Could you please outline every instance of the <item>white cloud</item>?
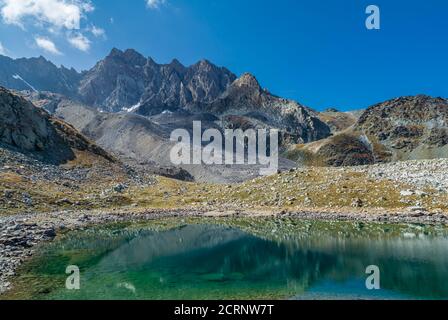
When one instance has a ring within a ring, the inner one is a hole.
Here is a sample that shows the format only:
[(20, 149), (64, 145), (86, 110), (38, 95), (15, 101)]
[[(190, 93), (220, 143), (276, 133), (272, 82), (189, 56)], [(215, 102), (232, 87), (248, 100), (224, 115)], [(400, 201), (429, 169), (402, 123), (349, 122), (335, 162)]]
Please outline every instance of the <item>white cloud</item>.
[(47, 27), (49, 29), (59, 29), (63, 28), (71, 30), (76, 29), (80, 29), (80, 23), (85, 14), (94, 10), (94, 8), (90, 0), (0, 0), (1, 10), (1, 16), (6, 24), (12, 24), (20, 26), (24, 28), (25, 23), (29, 21), (35, 24)]
[(0, 55), (6, 55), (6, 50), (3, 45), (1, 41), (0, 43)]
[[(39, 33), (45, 32), (52, 38), (63, 36), (70, 45), (82, 51), (86, 52), (90, 50), (91, 42), (85, 35), (88, 32), (97, 38), (102, 37), (105, 39), (105, 30), (92, 24), (90, 27), (80, 25), (87, 20), (87, 14), (95, 10), (92, 0), (0, 0), (0, 15), (4, 23), (18, 26), (25, 30), (31, 26), (37, 29)], [(62, 54), (50, 38), (40, 36), (35, 38), (36, 44), (41, 48), (53, 54)]]
[(101, 28), (94, 26), (93, 26), (88, 30), (96, 37), (104, 37), (105, 35), (105, 30)]
[(51, 54), (60, 55), (62, 54), (58, 49), (54, 43), (54, 42), (47, 38), (41, 37), (39, 36), (35, 38), (36, 45), (45, 51), (51, 53)]
[(68, 38), (68, 42), (74, 47), (79, 50), (86, 52), (89, 51), (91, 42), (89, 39), (80, 33), (76, 33), (78, 34), (73, 35)]
[(158, 8), (166, 2), (166, 0), (146, 0), (147, 6), (152, 9), (156, 9)]

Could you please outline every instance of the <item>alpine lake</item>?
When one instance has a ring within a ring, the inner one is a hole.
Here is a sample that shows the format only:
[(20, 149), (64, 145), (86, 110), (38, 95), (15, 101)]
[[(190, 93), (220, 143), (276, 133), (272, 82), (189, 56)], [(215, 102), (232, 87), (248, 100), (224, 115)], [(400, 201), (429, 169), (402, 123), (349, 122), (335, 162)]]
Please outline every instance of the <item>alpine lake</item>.
[[(83, 230), (66, 232), (58, 236), (53, 242), (40, 245), (35, 255), (19, 269), (12, 291), (7, 294), (6, 299), (106, 300), (113, 299), (165, 300), (250, 299), (448, 299), (448, 228), (444, 226), (432, 226), (409, 224), (394, 224), (266, 218), (168, 218), (139, 223), (124, 223), (90, 227)], [(66, 286), (68, 266), (77, 266), (80, 272), (80, 290), (69, 290)], [(366, 268), (373, 265), (379, 268), (380, 290), (368, 289)]]

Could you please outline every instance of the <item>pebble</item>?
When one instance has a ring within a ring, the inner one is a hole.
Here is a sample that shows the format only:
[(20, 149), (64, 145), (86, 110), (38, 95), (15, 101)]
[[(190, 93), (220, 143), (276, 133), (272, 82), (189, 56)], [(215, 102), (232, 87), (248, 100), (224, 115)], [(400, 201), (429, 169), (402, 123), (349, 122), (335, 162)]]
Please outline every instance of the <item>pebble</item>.
[[(435, 159), (433, 160), (414, 160), (408, 161), (357, 167), (353, 169), (359, 172), (367, 173), (372, 179), (383, 179), (386, 177), (390, 180), (410, 184), (418, 188), (432, 187), (441, 192), (447, 192), (448, 188), (448, 163), (448, 159)], [(424, 195), (423, 191), (414, 191), (413, 195)], [(403, 190), (407, 195), (409, 190)]]

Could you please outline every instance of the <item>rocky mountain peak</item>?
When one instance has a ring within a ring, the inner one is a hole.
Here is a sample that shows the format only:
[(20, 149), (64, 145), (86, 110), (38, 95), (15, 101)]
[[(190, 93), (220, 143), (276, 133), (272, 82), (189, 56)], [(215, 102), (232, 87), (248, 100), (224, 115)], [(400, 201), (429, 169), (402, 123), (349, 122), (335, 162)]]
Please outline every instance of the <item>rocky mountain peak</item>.
[(145, 64), (147, 60), (143, 55), (132, 49), (127, 49), (124, 53), (123, 55), (125, 60), (129, 62), (130, 63), (134, 63), (137, 65), (143, 65)]
[(395, 98), (375, 105), (367, 109), (360, 118), (355, 127), (358, 132), (363, 132), (378, 141), (385, 149), (389, 155), (390, 160), (422, 159), (436, 157), (447, 152), (448, 148), (448, 100), (441, 98), (435, 98), (425, 95), (418, 95)]
[(243, 75), (236, 80), (235, 81), (232, 85), (232, 86), (239, 87), (245, 87), (261, 90), (261, 87), (257, 79), (252, 74), (248, 73), (244, 73)]
[[(400, 97), (383, 102), (370, 107), (366, 110), (359, 120), (359, 125), (368, 124), (375, 118), (385, 118), (383, 124), (389, 122), (398, 122), (403, 123), (408, 122), (423, 123), (428, 122), (433, 122), (437, 119), (447, 124), (448, 116), (448, 100), (443, 98), (436, 98), (425, 95), (418, 95), (414, 96), (410, 96)], [(379, 123), (376, 126), (381, 127)], [(373, 127), (375, 123), (371, 123)]]
[(174, 58), (171, 62), (170, 65), (182, 67), (184, 67), (184, 66), (178, 59)]
[(208, 60), (204, 59), (200, 60), (200, 61), (189, 67), (190, 71), (190, 73), (204, 74), (208, 74), (212, 76), (218, 74), (228, 77), (230, 81), (229, 85), (233, 81), (237, 78), (234, 74), (224, 67), (219, 67), (214, 64)]
[(229, 119), (238, 119), (236, 123), (231, 123), (230, 127), (239, 127), (241, 123), (245, 123), (247, 127), (262, 127), (279, 128), (282, 133), (284, 142), (289, 141), (304, 143), (327, 137), (331, 134), (328, 126), (319, 119), (308, 109), (294, 101), (280, 98), (271, 94), (266, 90), (262, 89), (257, 79), (251, 73), (245, 73), (232, 83), (230, 87), (216, 100), (210, 104), (201, 106), (201, 111), (211, 113)]
[(176, 59), (174, 59), (167, 65), (170, 67), (174, 70), (178, 72), (179, 73), (184, 73), (186, 69), (186, 67)]
[(82, 75), (73, 69), (68, 69), (64, 67), (58, 67), (43, 57), (13, 59), (5, 56), (0, 56), (0, 86), (12, 89), (19, 90), (48, 91), (60, 93), (69, 96), (75, 96)]
[(168, 64), (158, 64), (151, 58), (145, 58), (135, 50), (129, 49), (124, 52), (118, 49), (112, 49), (110, 54), (84, 75), (79, 88), (79, 95), (84, 103), (107, 111), (114, 112), (125, 111), (138, 113), (146, 116), (158, 114), (166, 110), (173, 110), (185, 107), (189, 105), (204, 102), (211, 102), (222, 94), (236, 78), (231, 72), (224, 68), (218, 67), (206, 60), (201, 61), (189, 67), (185, 67), (176, 58)]
[(116, 48), (113, 48), (109, 54), (104, 60), (107, 61), (109, 60), (120, 61), (123, 63), (126, 63), (136, 65), (141, 65), (141, 66), (145, 64), (147, 60), (145, 57), (133, 49), (128, 49), (124, 51), (122, 51)]
[(199, 68), (204, 69), (209, 69), (214, 67), (215, 65), (211, 63), (211, 62), (206, 59), (201, 59), (197, 64), (196, 62), (196, 66)]
[(123, 55), (123, 51), (119, 49), (114, 47), (115, 48), (112, 48), (110, 52), (106, 57), (106, 58), (109, 57), (119, 56)]

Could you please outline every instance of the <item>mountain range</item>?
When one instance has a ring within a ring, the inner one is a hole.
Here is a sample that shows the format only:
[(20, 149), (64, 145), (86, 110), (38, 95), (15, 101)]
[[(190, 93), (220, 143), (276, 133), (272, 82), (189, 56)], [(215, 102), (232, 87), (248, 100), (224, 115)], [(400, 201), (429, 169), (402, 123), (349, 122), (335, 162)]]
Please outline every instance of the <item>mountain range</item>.
[[(124, 159), (144, 165), (169, 166), (169, 152), (172, 146), (169, 137), (171, 131), (180, 128), (191, 130), (193, 121), (200, 120), (204, 128), (224, 129), (275, 128), (280, 130), (282, 151), (285, 158), (280, 161), (286, 169), (298, 164), (326, 165), (335, 166), (358, 165), (404, 160), (448, 157), (448, 103), (446, 99), (426, 96), (399, 97), (356, 112), (340, 112), (333, 108), (323, 112), (318, 112), (295, 101), (279, 97), (262, 88), (256, 78), (251, 73), (245, 73), (238, 77), (226, 68), (217, 66), (206, 60), (202, 60), (188, 67), (175, 60), (168, 64), (159, 64), (131, 49), (123, 51), (114, 49), (90, 70), (81, 72), (57, 66), (44, 58), (16, 59), (0, 56), (0, 86), (15, 90), (23, 97), (49, 113), (51, 117), (63, 120), (102, 148)], [(208, 181), (244, 180), (254, 176), (255, 169), (241, 173), (242, 168), (213, 168), (200, 166), (185, 168), (193, 177)]]
[(330, 128), (321, 121), (313, 111), (293, 101), (277, 97), (262, 89), (253, 75), (247, 73), (238, 78), (225, 67), (218, 67), (206, 60), (202, 60), (192, 66), (186, 67), (176, 60), (168, 64), (159, 64), (131, 49), (124, 51), (113, 48), (109, 55), (99, 62), (90, 70), (79, 73), (74, 70), (56, 66), (42, 57), (36, 58), (15, 60), (5, 57), (0, 60), (0, 85), (17, 90), (45, 91), (63, 95), (68, 98), (99, 110), (112, 113), (121, 112), (133, 113), (148, 117), (159, 115), (163, 113), (209, 113), (227, 122), (235, 120), (230, 126), (239, 126), (242, 121), (250, 123), (254, 127), (261, 123), (263, 127), (279, 128), (291, 139), (297, 142), (309, 142), (330, 136)]
[(58, 67), (48, 60), (41, 56), (37, 58), (26, 58), (14, 59), (0, 55), (0, 85), (6, 88), (18, 90), (47, 91), (59, 93), (71, 97), (76, 96), (78, 87), (82, 77), (82, 74), (73, 69), (68, 69), (63, 66)]

